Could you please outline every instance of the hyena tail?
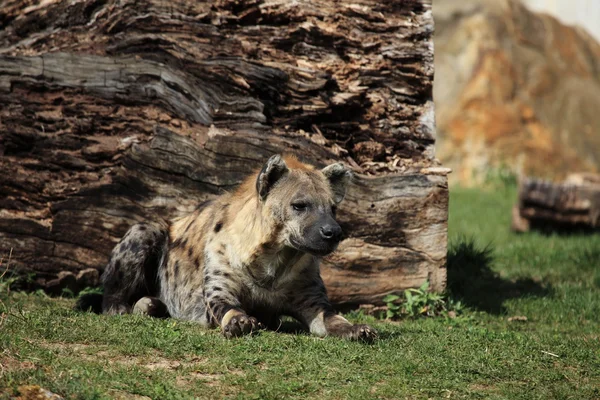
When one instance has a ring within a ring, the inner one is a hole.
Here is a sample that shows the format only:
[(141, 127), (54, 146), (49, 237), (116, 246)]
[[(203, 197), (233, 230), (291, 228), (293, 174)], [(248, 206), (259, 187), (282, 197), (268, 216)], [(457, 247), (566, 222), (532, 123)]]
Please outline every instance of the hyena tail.
[(101, 279), (104, 290), (102, 312), (108, 314), (123, 314), (130, 313), (137, 301), (144, 297), (151, 296), (158, 296), (159, 286), (158, 270), (165, 261), (168, 250), (168, 231), (158, 226), (143, 224), (133, 225), (112, 251), (110, 259), (104, 271)]
[(101, 314), (102, 312), (103, 295), (99, 293), (87, 293), (89, 294), (84, 294), (78, 297), (75, 307), (73, 308), (77, 311), (86, 312), (90, 311), (97, 314)]

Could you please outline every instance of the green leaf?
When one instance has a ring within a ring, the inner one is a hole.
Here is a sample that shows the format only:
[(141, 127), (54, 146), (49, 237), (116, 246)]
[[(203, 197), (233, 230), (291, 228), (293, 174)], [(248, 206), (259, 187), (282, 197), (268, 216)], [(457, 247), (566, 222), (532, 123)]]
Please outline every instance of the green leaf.
[(386, 295), (382, 300), (386, 303), (392, 303), (395, 301), (399, 300), (400, 298), (399, 296), (392, 294), (388, 294), (390, 295)]

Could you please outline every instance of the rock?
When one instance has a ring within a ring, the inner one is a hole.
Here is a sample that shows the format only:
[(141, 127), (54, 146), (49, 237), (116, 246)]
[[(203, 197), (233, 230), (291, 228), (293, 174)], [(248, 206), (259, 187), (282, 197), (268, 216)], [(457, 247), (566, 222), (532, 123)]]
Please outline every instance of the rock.
[(79, 290), (89, 287), (95, 287), (99, 286), (100, 280), (100, 275), (98, 270), (94, 268), (88, 268), (78, 272), (76, 279)]
[(24, 385), (17, 388), (20, 395), (19, 399), (28, 400), (61, 400), (65, 399), (61, 396), (44, 389), (37, 385)]
[(527, 322), (528, 320), (529, 319), (525, 316), (513, 316), (508, 318), (508, 322)]
[(549, 15), (533, 13), (516, 0), (474, 0), (463, 2), (452, 0), (437, 0), (433, 9), (436, 25), (435, 45), (436, 57), (434, 94), (438, 127), (437, 157), (446, 165), (455, 171), (449, 179), (467, 184), (476, 183), (488, 169), (506, 167), (515, 172), (550, 178), (563, 178), (570, 171), (595, 172), (600, 169), (600, 94), (600, 45), (582, 29), (566, 26)]
[(58, 279), (63, 280), (71, 280), (75, 275), (73, 272), (69, 271), (59, 271), (57, 275)]
[(65, 289), (69, 289), (72, 293), (76, 293), (78, 288), (76, 276), (72, 272), (68, 271), (60, 271), (58, 274), (56, 279), (48, 280), (45, 285), (45, 290), (48, 294), (55, 295), (61, 295)]
[(62, 291), (61, 283), (59, 279), (51, 279), (53, 280), (46, 281), (46, 283), (44, 289), (48, 294), (53, 295), (59, 295), (63, 292)]

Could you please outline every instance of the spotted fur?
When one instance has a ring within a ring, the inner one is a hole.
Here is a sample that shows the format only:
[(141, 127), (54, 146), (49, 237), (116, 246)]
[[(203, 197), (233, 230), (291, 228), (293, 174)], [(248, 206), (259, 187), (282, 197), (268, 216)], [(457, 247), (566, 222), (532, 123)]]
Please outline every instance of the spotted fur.
[(114, 249), (102, 278), (104, 286), (103, 312), (109, 314), (135, 312), (157, 316), (169, 315), (176, 318), (195, 321), (206, 327), (220, 327), (226, 337), (238, 336), (252, 332), (262, 326), (277, 327), (280, 316), (287, 315), (295, 317), (317, 336), (333, 335), (353, 339), (369, 340), (375, 338), (376, 332), (366, 325), (353, 325), (335, 313), (329, 301), (319, 271), (320, 258), (336, 249), (342, 232), (334, 218), (335, 209), (344, 197), (351, 174), (342, 164), (333, 164), (320, 171), (291, 157), (272, 156), (260, 171), (250, 177), (235, 191), (204, 204), (188, 215), (173, 221), (168, 227), (146, 224), (134, 225)]

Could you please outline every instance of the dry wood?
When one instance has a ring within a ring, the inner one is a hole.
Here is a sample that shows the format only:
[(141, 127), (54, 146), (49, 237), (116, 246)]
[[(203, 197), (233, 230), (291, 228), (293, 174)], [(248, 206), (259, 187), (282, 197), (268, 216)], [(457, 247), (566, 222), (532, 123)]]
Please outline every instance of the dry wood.
[(526, 178), (520, 183), (519, 198), (518, 204), (513, 208), (513, 230), (520, 232), (524, 232), (536, 227), (547, 229), (563, 229), (582, 228), (595, 229), (600, 227), (600, 176), (589, 174), (572, 174), (562, 183), (554, 183), (542, 180)]
[(50, 282), (61, 271), (77, 272), (87, 268), (102, 269), (114, 244), (133, 222), (171, 217), (232, 188), (273, 153), (290, 152), (319, 165), (344, 159), (358, 174), (338, 214), (347, 237), (322, 268), (332, 299), (339, 303), (377, 302), (384, 294), (419, 285), (427, 278), (438, 291), (445, 286), (448, 190), (445, 169), (432, 157), (435, 131), (431, 93), (433, 77), (431, 0), (349, 3), (332, 1), (220, 1), (214, 2), (98, 0), (33, 2), (15, 0), (6, 2), (0, 13), (5, 28), (0, 35), (0, 255), (14, 247), (12, 264), (22, 271), (34, 271)]

